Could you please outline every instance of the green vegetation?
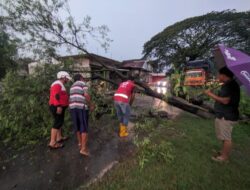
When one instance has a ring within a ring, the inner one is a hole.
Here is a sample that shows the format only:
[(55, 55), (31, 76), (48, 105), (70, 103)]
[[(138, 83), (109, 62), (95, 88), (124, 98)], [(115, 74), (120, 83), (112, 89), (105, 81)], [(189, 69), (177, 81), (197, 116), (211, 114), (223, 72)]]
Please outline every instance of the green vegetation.
[(14, 38), (18, 36), (22, 41), (21, 51), (32, 53), (39, 58), (43, 58), (47, 56), (53, 56), (57, 55), (57, 48), (66, 48), (70, 51), (74, 49), (82, 53), (87, 53), (86, 45), (90, 39), (96, 41), (102, 48), (107, 49), (111, 40), (108, 36), (109, 28), (105, 25), (93, 26), (91, 22), (91, 17), (87, 16), (82, 17), (82, 20), (77, 22), (73, 17), (68, 6), (67, 0), (24, 0), (20, 1), (4, 0), (0, 2), (0, 7), (5, 13), (2, 19), (2, 23), (8, 30), (10, 35)]
[[(35, 74), (26, 76), (19, 75), (17, 71), (8, 72), (2, 81), (2, 90), (0, 94), (0, 102), (1, 100), (0, 109), (0, 145), (2, 145), (17, 149), (22, 148), (28, 145), (34, 145), (40, 142), (44, 143), (44, 140), (49, 138), (53, 119), (49, 110), (49, 104), (48, 106), (50, 85), (56, 80), (56, 73), (60, 70), (71, 70), (72, 65), (72, 61), (68, 60), (63, 63), (63, 65), (55, 65), (47, 64), (43, 67), (38, 67)], [(98, 90), (94, 88), (90, 90), (92, 101), (96, 104), (95, 111), (91, 113), (91, 119), (94, 120), (106, 113), (114, 113), (112, 103), (108, 104), (104, 102), (105, 94), (97, 91)], [(64, 131), (69, 133), (72, 125), (68, 110), (67, 112), (66, 110)], [(68, 92), (70, 86), (72, 83), (65, 85)]]
[(189, 57), (191, 61), (200, 58), (209, 58), (211, 55), (211, 50), (217, 44), (221, 43), (241, 49), (247, 52), (250, 52), (250, 32), (245, 29), (250, 17), (250, 11), (246, 12), (237, 12), (229, 10), (219, 12), (213, 12), (200, 16), (189, 18), (167, 27), (161, 32), (154, 36), (147, 42), (145, 43), (143, 52), (146, 57), (159, 58), (159, 63), (174, 66), (175, 69), (183, 67), (187, 57)]
[[(232, 153), (230, 162), (226, 164), (215, 163), (210, 159), (213, 153), (213, 149), (219, 150), (220, 144), (215, 137), (213, 125), (213, 120), (205, 120), (184, 113), (181, 117), (177, 118), (175, 122), (160, 120), (157, 126), (151, 126), (154, 130), (141, 138), (141, 146), (139, 146), (136, 155), (131, 159), (127, 159), (116, 167), (99, 182), (91, 186), (89, 189), (93, 190), (110, 189), (127, 189), (132, 190), (145, 189), (160, 189), (158, 190), (177, 189), (218, 190), (225, 189), (229, 190), (242, 189), (240, 190), (249, 189), (250, 183), (249, 177), (250, 165), (250, 153), (249, 149), (250, 143), (250, 129), (248, 125), (243, 123), (235, 127), (233, 133), (234, 145), (234, 149)], [(145, 153), (145, 147), (151, 146), (155, 145), (159, 146)], [(144, 160), (143, 154), (149, 161), (144, 163), (143, 167), (139, 164)], [(164, 161), (164, 155), (161, 153), (169, 155), (167, 161)]]
[(3, 25), (2, 27), (1, 17), (0, 20), (0, 25), (1, 23), (0, 30), (0, 69), (0, 80), (3, 78), (8, 70), (12, 70), (17, 68), (17, 65), (15, 61), (14, 60), (16, 59), (14, 59), (17, 54), (17, 39), (13, 40), (14, 39), (10, 39), (10, 37), (5, 31)]
[(241, 93), (240, 108), (240, 113), (245, 116), (250, 117), (250, 99), (249, 95), (247, 95), (246, 91), (242, 90)]
[[(48, 105), (49, 97), (49, 91), (51, 83), (56, 79), (56, 73), (60, 70), (59, 66), (49, 65), (49, 64), (42, 68), (38, 69), (35, 75), (24, 76), (20, 76), (17, 72), (11, 72), (7, 73), (5, 78), (2, 81), (2, 91), (0, 94), (0, 102), (1, 100), (0, 109), (0, 142), (5, 145), (12, 146), (18, 148), (22, 147), (22, 146), (35, 144), (41, 140), (49, 137), (51, 127), (52, 123), (52, 118), (50, 114)], [(68, 65), (66, 63), (62, 68), (67, 69)], [(67, 122), (65, 126), (70, 126)]]

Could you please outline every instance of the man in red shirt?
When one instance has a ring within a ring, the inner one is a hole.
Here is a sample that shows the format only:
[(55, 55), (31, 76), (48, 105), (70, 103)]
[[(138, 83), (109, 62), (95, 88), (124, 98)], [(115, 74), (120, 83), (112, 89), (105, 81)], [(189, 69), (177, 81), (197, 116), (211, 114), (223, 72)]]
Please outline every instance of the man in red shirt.
[(131, 109), (130, 106), (132, 105), (134, 98), (134, 91), (135, 85), (133, 81), (132, 80), (128, 80), (121, 83), (118, 88), (114, 95), (114, 102), (117, 114), (117, 116), (120, 122), (119, 131), (119, 135), (120, 137), (124, 137), (128, 136), (127, 128), (129, 121)]
[(57, 78), (58, 80), (53, 83), (52, 84), (50, 90), (50, 97), (49, 102), (50, 110), (54, 118), (54, 122), (53, 126), (51, 130), (51, 137), (50, 142), (48, 146), (52, 149), (62, 148), (64, 144), (60, 143), (60, 142), (67, 139), (66, 137), (62, 137), (61, 128), (63, 125), (64, 121), (64, 117), (65, 111), (68, 106), (69, 102), (69, 98), (66, 89), (64, 85), (65, 84), (71, 79), (70, 75), (66, 72), (65, 71), (61, 71), (57, 73)]

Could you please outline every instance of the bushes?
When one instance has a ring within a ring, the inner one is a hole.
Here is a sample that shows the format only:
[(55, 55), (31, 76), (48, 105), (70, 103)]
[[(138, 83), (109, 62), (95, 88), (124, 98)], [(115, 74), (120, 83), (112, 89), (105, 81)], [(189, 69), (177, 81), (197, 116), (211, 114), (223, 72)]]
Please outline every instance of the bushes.
[(250, 98), (248, 94), (247, 94), (245, 90), (241, 90), (241, 94), (240, 107), (240, 114), (244, 116), (250, 117)]
[(164, 164), (169, 163), (174, 160), (174, 157), (173, 146), (171, 142), (164, 140), (160, 140), (159, 142), (159, 136), (158, 131), (162, 132), (161, 127), (164, 128), (168, 125), (169, 121), (167, 121), (167, 122), (163, 120), (161, 121), (157, 119), (151, 119), (145, 119), (142, 121), (136, 123), (135, 126), (135, 132), (138, 134), (135, 136), (134, 143), (138, 149), (138, 162), (140, 169), (144, 169), (146, 165), (155, 161), (158, 163)]
[(0, 140), (6, 145), (12, 144), (15, 147), (19, 147), (25, 145), (34, 144), (40, 140), (49, 137), (50, 130), (52, 123), (52, 118), (50, 114), (48, 106), (49, 94), (49, 90), (51, 83), (55, 80), (57, 71), (60, 69), (59, 66), (47, 65), (43, 68), (38, 69), (36, 74), (31, 76), (21, 76), (16, 72), (8, 72), (2, 82), (2, 91), (0, 95), (0, 99), (1, 103), (0, 108)]
[(146, 137), (141, 141), (136, 143), (136, 144), (139, 149), (138, 162), (141, 170), (142, 169), (143, 169), (147, 163), (154, 161), (164, 164), (171, 162), (174, 158), (173, 153), (173, 147), (172, 143), (166, 141), (162, 141), (158, 144), (151, 142), (150, 138)]

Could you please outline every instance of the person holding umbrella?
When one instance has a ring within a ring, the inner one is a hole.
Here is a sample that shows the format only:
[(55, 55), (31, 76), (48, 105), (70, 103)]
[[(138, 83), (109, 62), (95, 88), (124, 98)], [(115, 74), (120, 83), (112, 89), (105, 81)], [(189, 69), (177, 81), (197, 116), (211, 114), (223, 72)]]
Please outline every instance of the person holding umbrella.
[(224, 67), (219, 70), (219, 75), (218, 77), (220, 82), (223, 83), (220, 90), (219, 89), (218, 95), (208, 90), (205, 91), (205, 94), (212, 98), (215, 102), (214, 107), (216, 119), (215, 117), (215, 130), (217, 138), (222, 141), (223, 145), (221, 150), (217, 155), (212, 157), (212, 160), (219, 162), (224, 162), (228, 160), (232, 147), (232, 139), (231, 135), (233, 126), (239, 118), (239, 110), (238, 110), (240, 98), (240, 88), (238, 84), (234, 79), (234, 74), (226, 67)]

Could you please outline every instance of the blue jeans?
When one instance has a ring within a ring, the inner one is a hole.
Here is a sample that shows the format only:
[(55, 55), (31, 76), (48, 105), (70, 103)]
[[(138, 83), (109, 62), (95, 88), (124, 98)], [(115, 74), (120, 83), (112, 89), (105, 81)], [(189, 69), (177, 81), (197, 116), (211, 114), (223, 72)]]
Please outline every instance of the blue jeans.
[(114, 101), (116, 102), (114, 103), (118, 119), (119, 119), (120, 123), (125, 124), (123, 125), (128, 126), (129, 119), (130, 117), (131, 109), (129, 104), (128, 103), (118, 102)]

